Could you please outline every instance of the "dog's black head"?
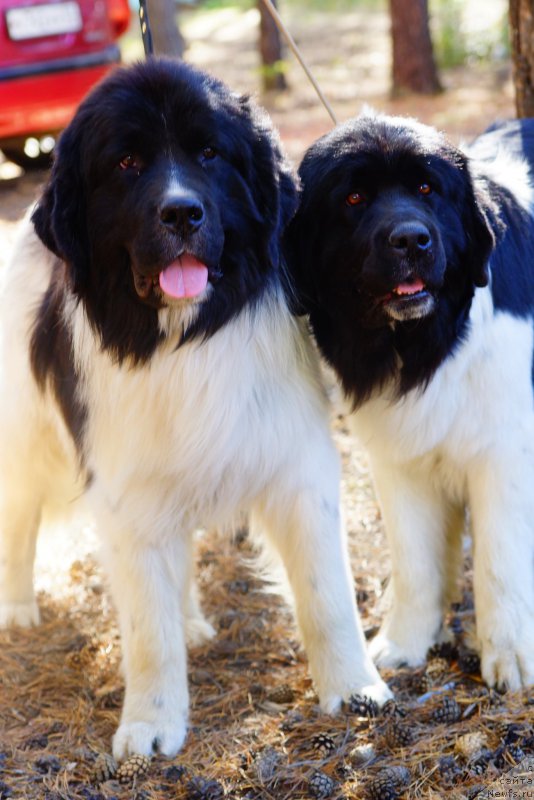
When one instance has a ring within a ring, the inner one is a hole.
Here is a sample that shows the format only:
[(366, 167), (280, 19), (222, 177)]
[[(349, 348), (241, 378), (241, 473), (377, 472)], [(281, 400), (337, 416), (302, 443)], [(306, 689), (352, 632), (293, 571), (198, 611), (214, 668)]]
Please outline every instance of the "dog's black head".
[(65, 262), (72, 289), (82, 303), (105, 348), (120, 360), (128, 356), (141, 361), (150, 356), (162, 334), (158, 325), (158, 309), (168, 305), (179, 313), (195, 304), (195, 313), (183, 316), (189, 321), (183, 339), (212, 334), (248, 303), (256, 301), (270, 283), (281, 280), (280, 235), (296, 207), (296, 188), (269, 122), (248, 100), (232, 94), (222, 83), (181, 62), (155, 59), (133, 67), (118, 69), (89, 95), (60, 139), (50, 180), (32, 218), (42, 242)]
[(348, 393), (357, 403), (393, 377), (402, 392), (428, 380), (462, 333), (475, 286), (487, 285), (487, 262), (495, 239), (473, 186), (465, 156), (433, 129), (406, 119), (366, 115), (343, 125), (311, 146), (301, 164), (302, 195), (300, 208), (289, 230), (289, 250), (303, 309), (309, 312), (317, 340), (326, 357), (338, 371)]

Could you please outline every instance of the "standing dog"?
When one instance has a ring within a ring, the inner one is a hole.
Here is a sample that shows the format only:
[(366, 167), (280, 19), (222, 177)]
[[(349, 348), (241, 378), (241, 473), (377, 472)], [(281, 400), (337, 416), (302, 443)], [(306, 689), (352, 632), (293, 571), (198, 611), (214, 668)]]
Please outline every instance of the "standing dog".
[(328, 428), (328, 413), (316, 360), (303, 326), (288, 312), (280, 237), (296, 206), (296, 188), (269, 123), (253, 106), (217, 81), (183, 64), (153, 59), (149, 63), (117, 71), (88, 97), (61, 138), (49, 183), (21, 237), (4, 276), (0, 306), (0, 624), (30, 625), (39, 621), (32, 585), (32, 561), (43, 506), (76, 495), (69, 478), (81, 477), (101, 534), (121, 628), (126, 689), (121, 721), (113, 743), (115, 757), (157, 750), (170, 757), (183, 745), (187, 724), (186, 631), (195, 641), (212, 630), (201, 615), (192, 586), (192, 534), (196, 527), (231, 523), (241, 511), (250, 512), (254, 526), (264, 529), (282, 558), (295, 595), (297, 617), (322, 706), (329, 713), (355, 690), (383, 700), (390, 694), (366, 652), (357, 612), (339, 510), (339, 466)]
[(477, 633), (484, 679), (492, 686), (516, 688), (534, 682), (534, 399), (533, 395), (534, 309), (534, 227), (531, 165), (534, 159), (534, 121), (514, 122), (484, 134), (465, 154), (451, 145), (438, 132), (413, 120), (367, 115), (343, 125), (311, 146), (301, 165), (302, 203), (289, 235), (295, 274), (320, 349), (339, 377), (352, 409), (352, 427), (368, 450), (386, 527), (393, 565), (389, 596), (391, 607), (371, 648), (378, 665), (419, 664), (442, 633), (442, 620), (461, 561), (461, 539), (465, 507), (469, 507), (474, 541), (474, 589)]

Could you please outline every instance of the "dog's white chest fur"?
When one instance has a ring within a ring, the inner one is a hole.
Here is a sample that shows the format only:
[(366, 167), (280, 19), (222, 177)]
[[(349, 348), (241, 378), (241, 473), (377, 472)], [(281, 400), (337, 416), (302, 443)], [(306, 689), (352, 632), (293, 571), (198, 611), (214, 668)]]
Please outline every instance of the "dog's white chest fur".
[(469, 336), (438, 370), (426, 388), (413, 390), (398, 400), (387, 392), (369, 401), (350, 418), (355, 432), (376, 460), (384, 457), (399, 464), (410, 464), (423, 470), (436, 482), (450, 487), (451, 500), (465, 502), (465, 472), (467, 462), (480, 456), (502, 436), (510, 437), (510, 407), (523, 410), (515, 422), (518, 437), (527, 436), (526, 426), (531, 418), (532, 394), (530, 375), (534, 342), (532, 321), (493, 311), (489, 289), (477, 290), (471, 311)]
[[(80, 398), (89, 410), (85, 439), (87, 468), (98, 475), (97, 489), (112, 508), (126, 497), (134, 506), (141, 490), (147, 492), (147, 478), (153, 482), (149, 490), (160, 498), (160, 506), (187, 527), (225, 522), (240, 508), (246, 509), (306, 433), (297, 426), (299, 399), (311, 412), (315, 401), (317, 415), (323, 414), (316, 385), (314, 355), (298, 323), (285, 312), (282, 300), (272, 299), (255, 311), (244, 312), (211, 338), (177, 347), (177, 338), (164, 343), (145, 366), (116, 365), (99, 349), (89, 330), (81, 308), (74, 310), (74, 351), (79, 373), (83, 376)], [(273, 331), (278, 345), (273, 348)]]

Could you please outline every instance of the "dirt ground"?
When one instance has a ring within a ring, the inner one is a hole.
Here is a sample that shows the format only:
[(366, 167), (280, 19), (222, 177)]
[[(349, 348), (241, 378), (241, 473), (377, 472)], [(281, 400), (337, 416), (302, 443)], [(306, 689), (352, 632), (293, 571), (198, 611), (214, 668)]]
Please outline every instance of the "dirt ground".
[[(154, 757), (147, 774), (124, 786), (115, 779), (100, 781), (94, 776), (102, 755), (108, 753), (121, 705), (120, 647), (113, 608), (97, 558), (97, 539), (91, 524), (79, 521), (45, 533), (39, 546), (36, 574), (43, 624), (38, 630), (0, 632), (0, 796), (44, 800), (193, 798), (304, 798), (316, 796), (363, 798), (380, 769), (397, 768), (374, 794), (375, 800), (402, 795), (411, 798), (471, 798), (534, 750), (532, 735), (532, 701), (525, 693), (502, 698), (483, 688), (475, 663), (462, 650), (443, 652), (420, 671), (400, 670), (385, 674), (402, 703), (391, 719), (369, 718), (364, 709), (348, 708), (335, 720), (320, 714), (290, 614), (278, 597), (268, 594), (250, 567), (252, 549), (245, 535), (232, 540), (213, 531), (199, 536), (199, 578), (205, 610), (219, 632), (214, 642), (190, 653), (191, 729), (183, 752), (172, 763)], [(290, 24), (341, 121), (348, 118), (366, 103), (394, 113), (415, 115), (448, 131), (454, 140), (471, 137), (496, 118), (513, 117), (512, 88), (507, 60), (443, 72), (445, 92), (435, 98), (388, 98), (389, 47), (386, 15), (368, 10), (335, 15), (316, 12), (291, 15)], [(343, 459), (343, 498), (357, 594), (366, 632), (373, 632), (379, 619), (378, 603), (388, 569), (387, 547), (364, 453), (349, 436), (342, 417), (333, 412), (334, 434)], [(239, 15), (228, 8), (208, 15), (193, 12), (182, 20), (190, 46), (187, 58), (219, 75), (240, 91), (257, 92), (255, 11)], [(290, 91), (279, 97), (262, 98), (278, 126), (289, 153), (296, 161), (310, 141), (330, 128), (329, 120), (297, 66), (292, 63), (288, 75)], [(47, 176), (42, 172), (0, 181), (0, 267), (5, 263), (18, 221)], [(451, 610), (451, 623), (462, 649), (472, 616), (467, 583), (464, 603)], [(443, 696), (457, 704), (450, 719), (440, 720)], [(128, 59), (140, 52), (135, 37), (125, 44)], [(479, 736), (476, 757), (467, 753), (470, 734)], [(403, 764), (411, 770), (407, 776), (398, 770)], [(285, 697), (271, 693), (285, 686)]]

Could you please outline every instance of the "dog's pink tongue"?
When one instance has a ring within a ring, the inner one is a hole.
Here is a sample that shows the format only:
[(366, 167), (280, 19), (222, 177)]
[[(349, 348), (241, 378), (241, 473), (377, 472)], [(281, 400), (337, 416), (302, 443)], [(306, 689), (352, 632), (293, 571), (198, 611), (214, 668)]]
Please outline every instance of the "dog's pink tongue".
[(402, 283), (395, 287), (395, 293), (403, 295), (410, 294), (414, 294), (421, 291), (425, 288), (422, 280), (418, 278), (411, 282)]
[(188, 298), (197, 296), (203, 292), (207, 285), (208, 279), (208, 267), (193, 256), (189, 254), (185, 254), (161, 271), (159, 278), (159, 283), (163, 292), (173, 298)]

